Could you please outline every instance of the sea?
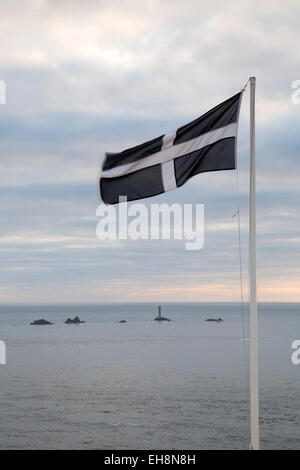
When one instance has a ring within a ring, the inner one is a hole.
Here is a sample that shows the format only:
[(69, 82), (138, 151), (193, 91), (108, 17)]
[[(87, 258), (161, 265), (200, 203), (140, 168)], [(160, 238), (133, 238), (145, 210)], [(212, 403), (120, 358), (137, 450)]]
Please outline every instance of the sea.
[[(6, 343), (6, 365), (0, 365), (0, 449), (189, 449), (247, 449), (249, 444), (248, 311), (238, 303), (162, 303), (162, 315), (171, 318), (170, 322), (155, 322), (158, 304), (152, 303), (109, 303), (94, 305), (0, 305), (0, 339)], [(260, 303), (259, 308), (260, 443), (262, 449), (300, 449), (300, 366), (292, 363), (292, 343), (300, 338), (300, 303)], [(77, 315), (86, 322), (78, 325), (66, 325), (64, 320)], [(32, 326), (31, 322), (41, 318), (49, 320), (54, 325)], [(207, 322), (207, 318), (220, 318), (223, 322)]]

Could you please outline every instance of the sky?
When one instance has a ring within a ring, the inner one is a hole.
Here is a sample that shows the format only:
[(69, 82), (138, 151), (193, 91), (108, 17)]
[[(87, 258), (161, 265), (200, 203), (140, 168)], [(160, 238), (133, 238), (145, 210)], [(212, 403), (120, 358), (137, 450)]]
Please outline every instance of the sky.
[(240, 301), (240, 283), (237, 218), (233, 216), (240, 204), (244, 297), (247, 301), (249, 157), (249, 86), (244, 94), (240, 118), (238, 143), (239, 205), (235, 170), (197, 175), (181, 188), (145, 201), (148, 208), (150, 203), (199, 203), (205, 206), (205, 240), (203, 250), (186, 252), (182, 240), (99, 240), (96, 235), (97, 208), (100, 203), (98, 184), (101, 165), (105, 151), (119, 151), (170, 131), (190, 121), (239, 91), (251, 75), (256, 77), (257, 231), (257, 276), (259, 301), (300, 301), (300, 157), (300, 105), (292, 101), (292, 82), (300, 79), (299, 19), (300, 3), (296, 0), (237, 1), (167, 0), (22, 0), (0, 0), (1, 16), (0, 78), (6, 85), (6, 104), (0, 104), (0, 302), (18, 303), (147, 301), (154, 302), (181, 301)]

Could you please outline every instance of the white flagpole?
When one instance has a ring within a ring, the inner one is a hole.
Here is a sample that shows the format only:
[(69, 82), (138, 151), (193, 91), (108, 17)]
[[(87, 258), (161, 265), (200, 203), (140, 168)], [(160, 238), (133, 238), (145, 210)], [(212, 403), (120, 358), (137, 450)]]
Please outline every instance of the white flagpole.
[(250, 449), (255, 450), (259, 450), (259, 412), (258, 389), (258, 330), (257, 307), (256, 269), (256, 183), (255, 160), (255, 92), (256, 78), (251, 76), (250, 81), (250, 197), (249, 220), (249, 260), (250, 282)]

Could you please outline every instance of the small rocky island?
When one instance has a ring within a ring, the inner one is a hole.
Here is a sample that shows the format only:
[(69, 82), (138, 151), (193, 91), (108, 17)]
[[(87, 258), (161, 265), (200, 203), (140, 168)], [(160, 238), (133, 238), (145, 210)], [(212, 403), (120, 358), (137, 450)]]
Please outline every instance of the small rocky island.
[(155, 319), (154, 317), (154, 321), (159, 321), (157, 322), (166, 321), (171, 321), (171, 320), (167, 318), (162, 316), (161, 313), (161, 306), (158, 306), (158, 315)]
[(54, 324), (44, 319), (38, 319), (40, 320), (36, 320), (30, 323), (30, 325), (52, 325)]
[(209, 318), (207, 319), (206, 320), (206, 321), (215, 322), (223, 322), (223, 319), (221, 318), (213, 319), (215, 318)]
[(63, 323), (68, 324), (78, 324), (85, 323), (85, 321), (79, 320), (81, 319), (77, 316), (75, 317), (74, 318), (74, 319), (69, 318)]
[(122, 320), (118, 321), (118, 323), (127, 323), (127, 321), (125, 320)]

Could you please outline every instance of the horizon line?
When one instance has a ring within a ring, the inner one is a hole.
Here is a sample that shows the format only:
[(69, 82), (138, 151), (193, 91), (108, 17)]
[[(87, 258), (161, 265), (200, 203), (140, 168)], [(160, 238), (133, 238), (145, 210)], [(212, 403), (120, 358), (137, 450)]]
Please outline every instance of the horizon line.
[[(241, 301), (107, 301), (97, 302), (79, 301), (71, 302), (73, 301), (50, 302), (0, 302), (0, 306), (19, 305), (27, 305), (31, 306), (36, 305), (96, 305), (111, 304), (109, 305), (133, 304), (149, 304), (153, 305), (176, 304), (241, 304)], [(258, 301), (258, 304), (300, 304), (300, 301)], [(249, 304), (249, 301), (244, 301), (243, 305)]]

